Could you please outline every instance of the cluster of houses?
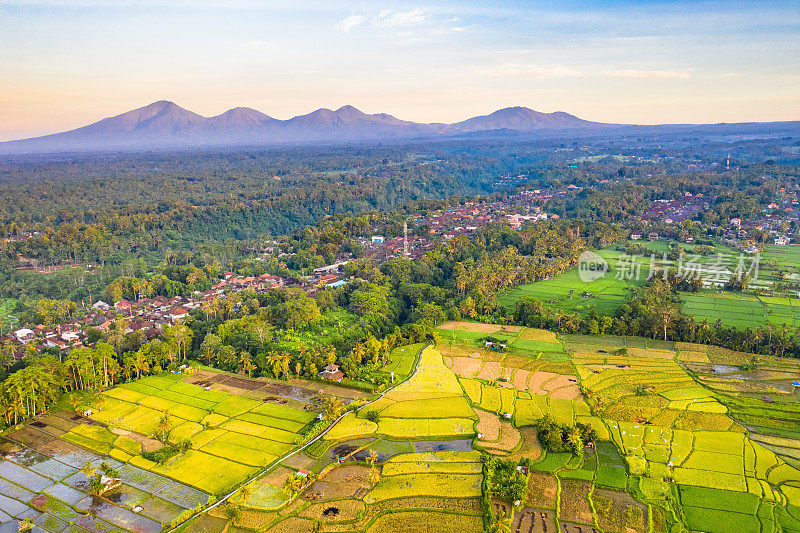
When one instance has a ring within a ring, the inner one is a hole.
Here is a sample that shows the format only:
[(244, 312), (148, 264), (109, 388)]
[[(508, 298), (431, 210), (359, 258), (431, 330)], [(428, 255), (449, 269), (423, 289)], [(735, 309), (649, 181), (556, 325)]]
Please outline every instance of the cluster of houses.
[(435, 241), (441, 238), (450, 239), (460, 235), (468, 236), (477, 230), (491, 223), (505, 222), (518, 231), (527, 222), (558, 218), (558, 215), (544, 213), (540, 204), (552, 198), (566, 195), (566, 190), (560, 191), (524, 190), (510, 198), (489, 203), (469, 202), (457, 207), (432, 211), (423, 216), (414, 217), (413, 223), (420, 227), (427, 227), (427, 232), (421, 235), (409, 234), (407, 249), (403, 236), (388, 237), (380, 233), (382, 228), (372, 228), (376, 233), (369, 239), (365, 239), (360, 243), (365, 247), (370, 258), (379, 262), (402, 256), (406, 252), (411, 259), (419, 258), (435, 246)]
[(126, 323), (126, 333), (141, 331), (148, 340), (157, 337), (164, 325), (174, 325), (185, 319), (192, 310), (201, 308), (204, 302), (212, 301), (230, 291), (235, 292), (250, 288), (260, 293), (284, 287), (300, 287), (310, 293), (324, 286), (336, 287), (347, 283), (340, 272), (346, 261), (316, 269), (313, 276), (304, 281), (283, 278), (270, 274), (248, 277), (239, 277), (231, 272), (226, 273), (223, 278), (206, 291), (197, 291), (189, 297), (166, 297), (144, 298), (134, 301), (121, 300), (115, 303), (109, 303), (101, 300), (86, 308), (84, 313), (65, 322), (50, 326), (40, 325), (19, 328), (0, 337), (0, 345), (9, 341), (15, 346), (17, 359), (24, 355), (25, 347), (31, 343), (44, 348), (55, 348), (65, 353), (73, 349), (84, 347), (88, 329), (93, 328), (102, 332), (107, 331), (120, 316)]
[(17, 347), (16, 354), (18, 358), (24, 355), (25, 345), (32, 342), (44, 348), (55, 348), (64, 352), (84, 346), (87, 329), (92, 328), (102, 332), (107, 331), (120, 316), (127, 324), (126, 333), (141, 331), (148, 340), (158, 336), (164, 325), (173, 325), (185, 319), (193, 309), (201, 307), (203, 302), (212, 300), (222, 295), (228, 290), (238, 291), (251, 286), (259, 292), (284, 286), (284, 279), (267, 274), (257, 277), (240, 278), (230, 273), (208, 290), (194, 293), (191, 297), (185, 298), (180, 296), (168, 297), (143, 298), (135, 301), (122, 300), (115, 303), (108, 303), (101, 300), (88, 307), (82, 315), (52, 326), (39, 325), (20, 328), (0, 337), (0, 343), (12, 342)]
[(663, 199), (656, 200), (641, 217), (641, 221), (647, 223), (651, 222), (668, 224), (678, 224), (685, 220), (690, 220), (696, 217), (700, 213), (709, 208), (709, 199), (704, 197), (701, 193), (694, 195), (687, 191), (683, 196), (673, 200)]

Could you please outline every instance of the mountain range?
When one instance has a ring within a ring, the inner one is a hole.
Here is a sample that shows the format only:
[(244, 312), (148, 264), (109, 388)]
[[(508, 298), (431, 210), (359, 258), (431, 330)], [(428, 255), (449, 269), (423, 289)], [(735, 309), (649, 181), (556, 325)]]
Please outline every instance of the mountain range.
[(792, 131), (800, 129), (800, 122), (754, 123), (710, 125), (683, 125), (639, 126), (601, 123), (584, 120), (565, 112), (542, 113), (525, 107), (511, 107), (451, 124), (409, 122), (384, 113), (367, 114), (349, 105), (332, 110), (324, 108), (286, 120), (276, 119), (252, 108), (236, 107), (214, 117), (205, 117), (185, 109), (170, 101), (158, 101), (146, 106), (69, 131), (40, 137), (0, 143), (0, 154), (107, 151), (113, 150), (169, 149), (234, 146), (265, 146), (285, 144), (389, 142), (407, 139), (436, 139), (469, 136), (564, 137), (655, 132), (660, 131), (672, 133), (699, 129), (734, 134), (739, 130), (752, 134), (763, 130)]

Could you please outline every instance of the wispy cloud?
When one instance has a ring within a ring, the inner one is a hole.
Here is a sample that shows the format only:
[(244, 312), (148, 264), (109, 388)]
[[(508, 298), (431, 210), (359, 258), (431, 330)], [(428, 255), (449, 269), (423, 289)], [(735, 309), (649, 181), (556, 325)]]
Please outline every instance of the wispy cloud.
[(397, 38), (400, 44), (415, 43), (450, 34), (465, 32), (468, 28), (463, 24), (459, 24), (460, 19), (456, 17), (443, 18), (437, 17), (429, 10), (421, 8), (408, 10), (385, 9), (378, 12), (362, 14), (362, 13), (353, 14), (341, 20), (334, 25), (336, 29), (344, 33), (351, 33), (357, 29), (368, 29), (385, 31)]
[(690, 73), (685, 71), (665, 70), (645, 70), (623, 69), (621, 70), (607, 70), (603, 71), (603, 76), (614, 78), (639, 79), (667, 79), (671, 78), (680, 79), (687, 79), (691, 77)]
[(336, 29), (348, 33), (357, 27), (367, 25), (375, 27), (392, 28), (408, 28), (423, 25), (431, 22), (431, 16), (429, 12), (420, 8), (411, 10), (402, 11), (387, 9), (381, 11), (376, 14), (353, 14), (340, 21), (336, 24)]
[(243, 50), (256, 51), (262, 51), (272, 49), (276, 47), (274, 43), (262, 40), (250, 40), (242, 43), (241, 47)]
[(407, 11), (383, 10), (374, 19), (375, 24), (379, 26), (390, 27), (401, 27), (416, 26), (430, 22), (430, 13), (420, 8)]
[(336, 29), (345, 33), (348, 33), (353, 30), (353, 29), (366, 23), (368, 19), (366, 16), (360, 15), (352, 15), (336, 23)]
[(562, 65), (507, 65), (488, 69), (479, 69), (478, 72), (488, 75), (495, 76), (517, 77), (530, 78), (571, 78), (585, 76), (582, 71)]
[(476, 69), (478, 73), (493, 76), (546, 79), (551, 78), (577, 78), (581, 77), (594, 78), (600, 77), (630, 79), (688, 79), (692, 74), (688, 71), (664, 70), (608, 69), (604, 70), (575, 67), (558, 64), (539, 65), (535, 64), (506, 64), (501, 66), (481, 69)]

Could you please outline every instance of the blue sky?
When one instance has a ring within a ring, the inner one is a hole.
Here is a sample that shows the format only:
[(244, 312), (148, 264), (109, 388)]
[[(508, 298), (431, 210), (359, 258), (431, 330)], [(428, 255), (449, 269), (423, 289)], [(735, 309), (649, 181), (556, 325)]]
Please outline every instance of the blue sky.
[(204, 115), (215, 115), (235, 106), (250, 106), (281, 119), (320, 108), (352, 104), (367, 112), (388, 112), (406, 120), (452, 122), (512, 105), (522, 105), (542, 111), (564, 110), (590, 120), (632, 123), (707, 122), (800, 119), (800, 2), (661, 2), (637, 1), (583, 2), (302, 2), (237, 0), (0, 0), (0, 139), (10, 139), (69, 129), (164, 98)]

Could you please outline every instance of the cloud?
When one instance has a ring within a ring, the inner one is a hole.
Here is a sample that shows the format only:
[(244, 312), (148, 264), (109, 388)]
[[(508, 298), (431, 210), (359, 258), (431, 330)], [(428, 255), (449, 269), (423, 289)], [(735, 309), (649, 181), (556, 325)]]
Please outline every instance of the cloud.
[(262, 40), (252, 40), (242, 43), (241, 48), (245, 50), (257, 51), (261, 51), (271, 49), (275, 47), (274, 43)]
[(384, 10), (380, 12), (374, 20), (376, 25), (386, 27), (401, 27), (416, 26), (427, 23), (430, 19), (430, 14), (421, 8), (417, 8), (409, 11)]
[(342, 20), (336, 24), (336, 29), (345, 33), (349, 33), (351, 31), (355, 28), (364, 24), (368, 21), (368, 17), (361, 15), (352, 15)]
[(624, 69), (620, 70), (609, 70), (603, 71), (603, 76), (615, 78), (638, 79), (667, 79), (671, 78), (678, 79), (685, 79), (690, 78), (690, 73), (671, 70), (645, 70)]
[[(385, 30), (391, 32), (405, 42), (413, 42), (425, 40), (432, 36), (440, 35), (451, 32), (465, 32), (465, 26), (456, 26), (457, 19), (453, 18), (446, 20), (436, 20), (428, 10), (420, 8), (404, 11), (387, 9), (371, 14), (353, 14), (338, 22), (334, 27), (339, 31), (349, 33), (359, 27)], [(411, 38), (407, 38), (412, 31), (417, 33)]]
[(571, 78), (584, 76), (584, 73), (575, 69), (561, 65), (508, 65), (500, 67), (480, 71), (484, 74), (495, 76), (534, 78)]

